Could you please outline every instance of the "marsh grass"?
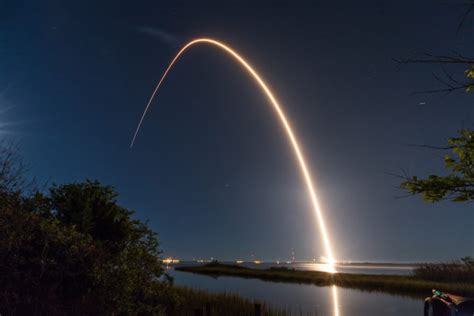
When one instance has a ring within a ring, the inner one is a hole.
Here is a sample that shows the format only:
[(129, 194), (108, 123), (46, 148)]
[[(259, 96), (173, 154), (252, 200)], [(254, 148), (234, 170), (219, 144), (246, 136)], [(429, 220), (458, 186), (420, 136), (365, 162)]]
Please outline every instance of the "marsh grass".
[(425, 280), (437, 281), (456, 282), (463, 282), (474, 283), (474, 258), (469, 257), (465, 257), (460, 260), (446, 263), (427, 264), (423, 264), (414, 270), (414, 276), (420, 279)]
[(474, 283), (466, 281), (428, 280), (415, 275), (406, 276), (394, 275), (374, 275), (360, 274), (338, 273), (333, 274), (324, 272), (314, 271), (302, 271), (290, 269), (272, 268), (263, 270), (257, 269), (253, 269), (240, 266), (215, 263), (201, 266), (189, 266), (175, 267), (176, 270), (208, 275), (213, 277), (228, 276), (259, 279), (265, 281), (307, 284), (313, 284), (319, 286), (325, 286), (336, 285), (340, 287), (357, 289), (365, 291), (372, 291), (383, 292), (414, 297), (425, 297), (430, 295), (432, 289), (439, 289), (446, 292), (464, 296), (474, 296)]
[(175, 303), (173, 307), (167, 310), (167, 315), (195, 315), (197, 310), (205, 311), (207, 305), (210, 307), (211, 315), (254, 315), (255, 311), (255, 304), (259, 304), (261, 308), (261, 315), (274, 316), (281, 316), (288, 315), (287, 311), (269, 306), (257, 300), (255, 300), (244, 298), (239, 295), (230, 293), (212, 293), (202, 290), (192, 288), (172, 286), (172, 291), (175, 298)]

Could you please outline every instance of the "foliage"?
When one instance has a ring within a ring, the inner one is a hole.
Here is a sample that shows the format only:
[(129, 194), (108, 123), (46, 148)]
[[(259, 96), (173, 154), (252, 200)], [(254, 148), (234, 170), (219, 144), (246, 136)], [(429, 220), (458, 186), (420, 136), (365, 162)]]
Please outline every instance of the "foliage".
[(83, 183), (66, 184), (58, 186), (54, 185), (50, 190), (50, 194), (51, 206), (55, 216), (62, 222), (66, 224), (72, 224), (80, 231), (91, 235), (95, 240), (103, 242), (105, 246), (118, 247), (115, 251), (119, 251), (124, 247), (132, 228), (133, 224), (130, 220), (131, 212), (126, 209), (119, 206), (116, 201), (117, 193), (109, 186), (102, 186), (99, 182), (87, 180)]
[[(236, 295), (215, 294), (172, 286), (172, 279), (164, 273), (161, 263), (159, 245), (155, 234), (146, 223), (132, 218), (133, 212), (117, 204), (117, 192), (111, 187), (92, 181), (51, 186), (47, 192), (28, 191), (23, 166), (17, 155), (16, 147), (0, 145), (0, 315), (178, 315), (189, 314), (197, 307), (212, 304), (213, 315), (238, 315), (247, 313), (253, 307), (253, 303)], [(272, 310), (265, 308), (265, 315), (277, 315)]]
[[(24, 198), (19, 192), (0, 193), (0, 314), (6, 315), (184, 315), (210, 303), (212, 315), (237, 315), (246, 314), (253, 309), (254, 302), (231, 294), (215, 294), (173, 286), (170, 282), (161, 279), (163, 272), (160, 262), (158, 243), (154, 234), (145, 223), (130, 219), (131, 212), (118, 207), (110, 198), (115, 194), (97, 194), (111, 192), (111, 188), (102, 186), (97, 182), (87, 182), (53, 187), (50, 196), (39, 193)], [(111, 214), (103, 210), (117, 210), (120, 229), (109, 230), (117, 236), (93, 235), (94, 229), (83, 231), (79, 228), (94, 228), (100, 223), (106, 227), (112, 226), (116, 223), (106, 223), (103, 218), (114, 219), (114, 216), (104, 216), (100, 221), (87, 223), (83, 218), (101, 218), (97, 213)], [(71, 216), (81, 214), (74, 206), (85, 200), (91, 202), (80, 207), (95, 206), (90, 208), (91, 216)], [(283, 315), (284, 313), (262, 305), (263, 315)], [(62, 207), (60, 212), (58, 205), (71, 205), (71, 215), (68, 207)], [(109, 205), (98, 210), (97, 205)], [(63, 218), (74, 219), (64, 223)], [(96, 201), (111, 202), (102, 204)]]
[(444, 157), (445, 167), (451, 172), (445, 176), (431, 175), (424, 179), (420, 179), (416, 176), (408, 177), (400, 186), (413, 194), (421, 194), (426, 201), (435, 202), (445, 199), (450, 199), (451, 201), (460, 202), (469, 201), (474, 199), (474, 131), (467, 129), (462, 129), (457, 137), (449, 138), (449, 146), (442, 148), (452, 150), (452, 153)]
[(155, 233), (148, 228), (147, 224), (132, 218), (133, 212), (122, 207), (116, 201), (117, 194), (113, 188), (93, 181), (52, 186), (47, 193), (36, 191), (30, 192), (23, 165), (15, 145), (1, 143), (0, 148), (0, 313), (5, 314), (142, 314), (158, 314), (164, 310), (165, 301), (158, 300), (167, 298), (166, 304), (173, 303), (172, 297), (162, 294), (168, 283), (161, 280), (163, 273), (158, 242)]
[[(22, 314), (31, 313), (91, 313), (108, 314), (112, 312), (120, 314), (156, 314), (163, 309), (163, 302), (156, 301), (162, 289), (160, 278), (163, 272), (160, 262), (158, 243), (155, 235), (144, 223), (130, 218), (131, 212), (118, 206), (112, 198), (116, 194), (111, 188), (102, 186), (97, 182), (87, 182), (53, 187), (50, 195), (36, 193), (30, 197), (23, 197), (19, 192), (3, 193), (1, 197), (0, 214), (0, 238), (1, 306), (8, 307), (5, 312)], [(108, 235), (102, 233), (100, 229), (107, 231)]]
[(474, 258), (468, 256), (460, 259), (462, 260), (447, 263), (431, 264), (424, 264), (416, 268), (414, 271), (415, 276), (421, 279), (427, 280), (446, 281), (450, 281), (467, 282), (474, 283)]
[[(431, 175), (424, 179), (420, 179), (416, 176), (410, 177), (405, 177), (405, 181), (401, 183), (401, 187), (412, 194), (422, 194), (425, 201), (436, 202), (446, 199), (457, 202), (466, 202), (474, 199), (474, 171), (473, 167), (474, 151), (474, 131), (467, 129), (461, 129), (458, 137), (449, 138), (449, 146), (442, 148), (423, 146), (438, 149), (445, 149), (452, 150), (452, 154), (444, 156), (445, 166), (450, 172), (447, 176)], [(401, 66), (415, 64), (424, 65), (429, 64), (440, 67), (442, 74), (433, 73), (433, 76), (443, 87), (426, 91), (420, 91), (416, 93), (441, 93), (448, 94), (455, 91), (474, 92), (474, 58), (451, 49), (451, 53), (441, 54), (424, 53), (422, 57), (406, 58), (396, 60)], [(466, 0), (463, 6), (464, 12), (458, 26), (457, 31), (461, 30), (474, 11), (474, 0)]]
[(0, 311), (7, 314), (14, 313), (21, 315), (49, 312), (53, 314), (65, 313), (75, 307), (78, 308), (89, 292), (88, 286), (93, 283), (93, 272), (91, 268), (94, 264), (98, 252), (91, 237), (78, 232), (72, 227), (63, 225), (55, 218), (44, 218), (40, 215), (27, 210), (26, 205), (18, 196), (6, 196), (2, 193), (2, 201), (0, 214)]

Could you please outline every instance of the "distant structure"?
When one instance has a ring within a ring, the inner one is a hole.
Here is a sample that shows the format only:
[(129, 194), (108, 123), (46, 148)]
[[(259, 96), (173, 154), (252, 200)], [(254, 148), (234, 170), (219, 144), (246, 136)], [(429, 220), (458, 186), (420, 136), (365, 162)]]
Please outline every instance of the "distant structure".
[(291, 262), (295, 262), (296, 260), (295, 253), (293, 250), (291, 253), (291, 259), (290, 257), (291, 261)]
[(180, 260), (172, 257), (168, 257), (164, 259), (163, 260), (162, 262), (168, 265), (169, 264), (175, 264), (180, 263)]

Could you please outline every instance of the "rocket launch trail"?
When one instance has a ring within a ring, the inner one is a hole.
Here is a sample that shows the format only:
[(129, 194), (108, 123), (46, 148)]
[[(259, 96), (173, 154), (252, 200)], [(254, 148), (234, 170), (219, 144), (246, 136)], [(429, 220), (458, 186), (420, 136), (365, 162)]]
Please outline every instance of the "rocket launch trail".
[(330, 271), (335, 272), (334, 266), (335, 261), (333, 252), (330, 241), (329, 235), (317, 197), (311, 176), (304, 157), (300, 149), (300, 146), (295, 136), (292, 128), (281, 106), (265, 82), (249, 63), (243, 57), (230, 47), (219, 41), (208, 38), (199, 38), (189, 42), (180, 49), (166, 69), (155, 88), (147, 104), (141, 117), (133, 137), (130, 147), (133, 147), (141, 126), (149, 108), (157, 93), (164, 81), (170, 71), (183, 54), (186, 51), (193, 46), (199, 44), (208, 44), (216, 47), (227, 53), (237, 61), (249, 74), (255, 81), (267, 97), (281, 123), (282, 126), (285, 131), (294, 152), (296, 159), (299, 164), (316, 217), (318, 224)]

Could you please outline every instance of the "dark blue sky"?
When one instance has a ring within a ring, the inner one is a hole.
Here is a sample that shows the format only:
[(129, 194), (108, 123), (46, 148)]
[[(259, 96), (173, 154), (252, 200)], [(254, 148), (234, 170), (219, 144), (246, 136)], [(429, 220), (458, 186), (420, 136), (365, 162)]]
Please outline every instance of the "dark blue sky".
[(456, 35), (456, 27), (463, 10), (439, 1), (321, 2), (317, 4), (272, 3), (247, 5), (230, 2), (225, 4), (165, 4), (158, 1), (83, 1), (77, 2), (0, 0), (0, 102), (2, 131), (20, 139), (25, 158), (32, 166), (32, 172), (43, 181), (63, 182), (95, 178), (118, 189), (121, 203), (134, 210), (139, 218), (150, 220), (150, 226), (158, 232), (165, 253), (185, 258), (204, 257), (249, 259), (252, 254), (265, 259), (287, 259), (293, 250), (298, 258), (319, 258), (324, 253), (303, 182), (288, 143), (266, 99), (234, 61), (213, 47), (199, 46), (188, 52), (169, 76), (146, 119), (133, 151), (128, 146), (146, 101), (168, 62), (183, 43), (194, 37), (208, 36), (227, 42), (245, 56), (266, 79), (285, 108), (307, 155), (338, 259), (411, 261), (452, 259), (473, 253), (473, 204), (424, 204), (420, 198), (396, 199), (405, 193), (397, 189), (400, 180), (387, 173), (400, 173), (402, 168), (419, 175), (443, 171), (441, 153), (404, 146), (408, 143), (442, 144), (461, 127), (471, 127), (474, 119), (473, 95), (409, 95), (414, 91), (438, 87), (430, 73), (441, 70), (433, 66), (409, 67), (399, 71), (392, 58), (411, 56), (427, 51), (444, 53), (455, 50), (471, 53), (474, 47), (472, 23)]

